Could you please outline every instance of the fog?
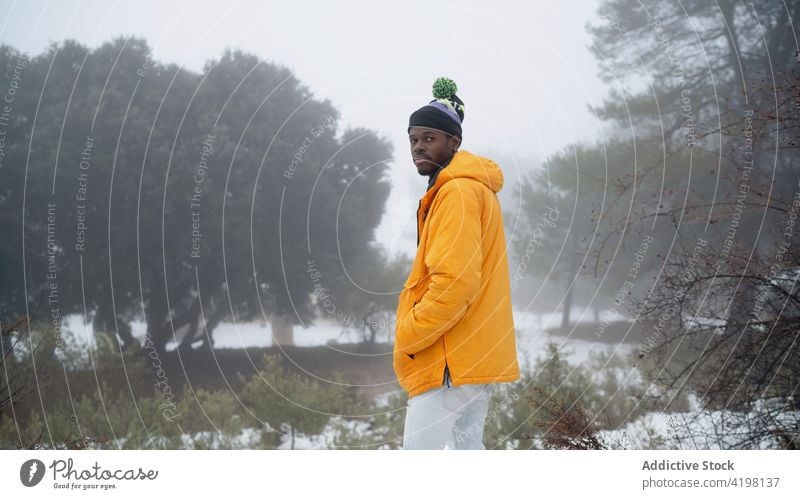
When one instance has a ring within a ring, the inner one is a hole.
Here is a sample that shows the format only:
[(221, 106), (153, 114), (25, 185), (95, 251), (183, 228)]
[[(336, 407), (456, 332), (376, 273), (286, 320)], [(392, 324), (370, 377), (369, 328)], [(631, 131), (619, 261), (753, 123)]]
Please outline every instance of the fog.
[[(342, 126), (365, 126), (389, 138), (393, 145), (391, 209), (378, 228), (377, 237), (391, 251), (413, 256), (416, 236), (412, 216), (427, 180), (418, 176), (410, 159), (406, 130), (410, 113), (430, 100), (430, 85), (437, 76), (445, 75), (455, 80), (466, 106), (463, 149), (502, 158), (508, 187), (539, 165), (540, 160), (576, 141), (594, 141), (601, 137), (601, 125), (587, 107), (599, 105), (607, 90), (599, 78), (584, 25), (597, 17), (592, 7), (596, 2), (492, 2), (438, 2), (417, 5), (399, 1), (287, 2), (233, 2), (224, 5), (211, 1), (176, 3), (95, 1), (81, 2), (9, 1), (0, 6), (0, 39), (32, 55), (41, 52), (50, 43), (73, 38), (92, 48), (118, 35), (146, 37), (156, 59), (199, 72), (209, 59), (219, 57), (225, 47), (236, 47), (289, 68), (318, 98), (329, 99), (342, 112)], [(520, 209), (508, 196), (509, 211)]]

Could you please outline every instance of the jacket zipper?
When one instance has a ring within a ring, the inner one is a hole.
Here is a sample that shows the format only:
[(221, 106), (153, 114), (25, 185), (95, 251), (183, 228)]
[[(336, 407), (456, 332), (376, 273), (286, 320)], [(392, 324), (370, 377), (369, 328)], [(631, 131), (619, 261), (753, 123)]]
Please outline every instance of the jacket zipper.
[(420, 200), (418, 205), (418, 209), (416, 213), (416, 222), (415, 220), (417, 231), (417, 246), (419, 246), (420, 239), (419, 228), (419, 212), (421, 208), (421, 201), (423, 200)]
[(448, 389), (450, 386), (449, 378), (452, 376), (449, 376), (449, 369), (447, 364), (446, 355), (446, 348), (444, 334), (442, 337), (443, 346), (445, 361), (445, 369), (444, 373), (445, 381), (447, 385)]
[[(419, 246), (420, 239), (419, 226), (419, 213), (421, 206), (422, 200), (420, 200), (418, 206), (416, 214), (417, 243), (417, 246)], [(445, 359), (445, 367), (444, 376), (447, 387), (450, 387), (450, 383), (448, 379), (448, 370), (449, 372), (448, 365)], [(414, 358), (413, 354), (408, 354), (411, 359), (415, 359)], [(414, 306), (417, 305), (415, 301)], [(444, 343), (444, 337), (443, 340)]]
[[(414, 358), (414, 354), (407, 354), (413, 361)], [(417, 304), (416, 300), (412, 306), (412, 308)]]

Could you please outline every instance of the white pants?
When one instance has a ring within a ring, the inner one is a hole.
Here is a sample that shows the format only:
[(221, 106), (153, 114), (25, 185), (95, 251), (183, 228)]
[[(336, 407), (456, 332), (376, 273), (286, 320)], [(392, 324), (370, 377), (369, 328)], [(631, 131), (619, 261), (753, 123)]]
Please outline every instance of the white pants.
[(483, 442), (483, 431), (494, 384), (467, 384), (456, 387), (449, 386), (449, 375), (447, 385), (429, 390), (408, 399), (403, 438), (403, 450), (432, 449), (485, 449)]

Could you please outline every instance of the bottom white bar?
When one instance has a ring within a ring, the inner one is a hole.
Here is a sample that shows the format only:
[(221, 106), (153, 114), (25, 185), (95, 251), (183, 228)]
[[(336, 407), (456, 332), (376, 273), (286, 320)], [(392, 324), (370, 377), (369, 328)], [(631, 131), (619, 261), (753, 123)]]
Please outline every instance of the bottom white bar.
[(90, 494), (106, 497), (142, 497), (143, 493), (165, 497), (169, 494), (243, 494), (267, 497), (273, 494), (325, 494), (351, 498), (380, 496), (416, 498), (441, 497), (495, 497), (499, 494), (521, 494), (528, 497), (563, 497), (567, 494), (590, 494), (594, 497), (674, 497), (677, 493), (684, 497), (797, 497), (799, 490), (796, 476), (800, 467), (800, 453), (788, 451), (356, 451), (199, 451), (178, 450), (174, 451), (0, 451), (0, 479), (4, 497), (64, 497)]

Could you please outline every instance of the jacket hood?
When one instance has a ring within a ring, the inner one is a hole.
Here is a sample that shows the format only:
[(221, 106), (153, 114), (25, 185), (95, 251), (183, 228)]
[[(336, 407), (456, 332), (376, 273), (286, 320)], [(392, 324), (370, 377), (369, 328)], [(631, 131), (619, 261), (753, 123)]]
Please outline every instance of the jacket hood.
[(432, 198), (439, 189), (448, 181), (457, 178), (469, 178), (480, 181), (491, 190), (496, 193), (502, 189), (504, 182), (504, 177), (502, 171), (498, 165), (491, 159), (474, 154), (464, 150), (460, 150), (454, 154), (450, 162), (446, 167), (439, 171), (437, 177), (433, 186), (427, 191), (423, 197)]

